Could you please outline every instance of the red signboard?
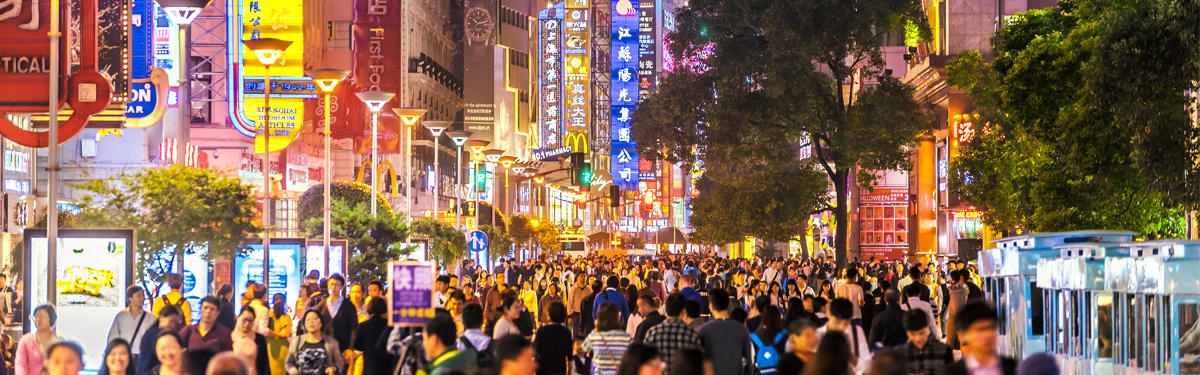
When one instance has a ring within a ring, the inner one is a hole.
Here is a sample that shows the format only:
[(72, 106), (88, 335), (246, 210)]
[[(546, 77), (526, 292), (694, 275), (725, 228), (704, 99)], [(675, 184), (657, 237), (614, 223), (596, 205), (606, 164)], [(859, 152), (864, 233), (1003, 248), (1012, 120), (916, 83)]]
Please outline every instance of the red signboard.
[[(60, 37), (59, 70), (64, 79), (58, 83), (59, 97), (53, 106), (56, 111), (65, 104), (69, 104), (74, 113), (60, 126), (57, 143), (61, 143), (79, 133), (92, 115), (98, 113), (109, 105), (112, 94), (111, 84), (97, 69), (97, 47), (96, 16), (87, 16), (77, 20), (68, 19), (65, 5), (61, 5), (57, 12), (52, 12), (50, 1), (16, 1), (0, 3), (0, 88), (0, 135), (26, 147), (45, 147), (50, 144), (48, 133), (23, 130), (7, 119), (7, 113), (45, 113), (51, 110), (49, 95), (51, 81), (50, 72), (50, 44), (51, 14), (59, 13), (58, 32), (65, 36), (64, 30), (76, 20), (79, 25), (79, 41)], [(67, 45), (80, 44), (80, 70), (68, 78)], [(82, 0), (81, 15), (98, 15), (96, 0)]]
[[(354, 59), (353, 80), (358, 91), (380, 91), (396, 93), (396, 97), (387, 103), (379, 115), (378, 134), (379, 153), (399, 153), (400, 139), (402, 135), (400, 120), (392, 109), (400, 107), (401, 76), (406, 72), (406, 59), (401, 56), (401, 39), (402, 35), (400, 5), (400, 0), (354, 0), (355, 20), (353, 25)], [(371, 116), (362, 102), (355, 97), (348, 94), (346, 104), (363, 108), (359, 115), (350, 119), (354, 140), (356, 153), (369, 153), (371, 145)]]
[(882, 203), (882, 204), (891, 203), (901, 204), (902, 203), (908, 203), (909, 199), (909, 194), (907, 189), (883, 189), (877, 188), (872, 191), (862, 190), (861, 195), (859, 200), (861, 204)]

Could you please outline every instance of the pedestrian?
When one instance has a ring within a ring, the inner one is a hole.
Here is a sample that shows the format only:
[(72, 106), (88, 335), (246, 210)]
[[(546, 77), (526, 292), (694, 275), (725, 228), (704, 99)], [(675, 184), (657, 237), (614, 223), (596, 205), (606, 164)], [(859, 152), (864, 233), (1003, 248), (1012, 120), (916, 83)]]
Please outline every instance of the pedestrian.
[(875, 317), (873, 324), (870, 331), (870, 343), (874, 348), (893, 347), (903, 344), (907, 339), (904, 332), (904, 319), (905, 311), (900, 308), (900, 292), (894, 289), (890, 289), (885, 292), (884, 299), (886, 303), (886, 308), (882, 313)]
[(955, 322), (954, 318), (958, 311), (966, 302), (968, 298), (969, 292), (965, 279), (964, 271), (959, 270), (955, 270), (950, 272), (952, 283), (947, 287), (948, 293), (948, 299), (947, 307), (944, 312), (945, 316), (946, 342), (952, 349), (959, 350), (960, 344), (955, 326)]
[(255, 330), (255, 322), (256, 320), (255, 309), (250, 306), (243, 306), (237, 318), (236, 326), (231, 334), (232, 347), (234, 352), (241, 355), (248, 360), (253, 361), (254, 366), (257, 374), (268, 374), (270, 370), (266, 337)]
[(690, 348), (682, 348), (674, 355), (675, 359), (668, 367), (664, 374), (668, 373), (676, 375), (714, 375), (713, 365), (711, 360), (702, 349)]
[(712, 359), (715, 375), (735, 375), (752, 373), (754, 361), (750, 334), (745, 325), (729, 319), (730, 300), (727, 292), (722, 289), (711, 289), (709, 293), (709, 302), (712, 319), (701, 327), (698, 332), (705, 349)]
[(607, 279), (607, 288), (596, 296), (593, 303), (593, 319), (598, 319), (598, 314), (599, 306), (604, 303), (613, 303), (614, 307), (620, 312), (620, 323), (622, 327), (629, 317), (630, 311), (624, 294), (617, 289), (619, 286), (619, 278), (612, 276)]
[(904, 328), (909, 341), (900, 348), (908, 365), (907, 373), (922, 375), (940, 375), (945, 374), (945, 368), (954, 362), (953, 350), (948, 346), (931, 335), (928, 328), (932, 323), (924, 312), (915, 310), (906, 312), (904, 319)]
[[(286, 362), (287, 373), (291, 375), (338, 375), (344, 366), (343, 359), (337, 341), (323, 332), (326, 328), (327, 322), (324, 314), (316, 310), (307, 310), (302, 316), (303, 325), (297, 331), (297, 335), (291, 339)], [(331, 276), (330, 285), (334, 282)]]
[[(901, 309), (907, 311), (916, 310), (923, 311), (931, 322), (937, 322), (930, 303), (921, 299), (920, 295), (923, 284), (914, 283), (907, 286), (904, 290), (904, 294), (908, 298), (901, 303)], [(938, 338), (942, 337), (940, 328), (934, 323), (929, 326), (930, 333), (933, 337)]]
[(644, 338), (643, 342), (657, 349), (668, 367), (665, 373), (670, 374), (677, 353), (684, 349), (702, 349), (702, 343), (698, 332), (687, 325), (681, 318), (687, 315), (685, 311), (689, 301), (681, 293), (672, 293), (666, 298), (665, 309), (668, 317), (661, 323), (649, 329)]
[[(541, 365), (539, 361), (535, 361), (535, 351), (527, 339), (518, 335), (508, 335), (497, 340), (495, 354), (497, 360), (500, 366), (499, 375), (532, 375), (541, 373)], [(565, 307), (563, 307), (563, 315), (565, 315)]]
[(152, 305), (152, 312), (155, 316), (159, 316), (159, 313), (164, 306), (171, 305), (176, 306), (183, 314), (183, 320), (185, 324), (192, 324), (191, 308), (190, 304), (182, 294), (183, 279), (181, 275), (172, 273), (167, 275), (167, 281), (170, 291), (161, 297), (155, 299)]
[(699, 302), (690, 299), (687, 299), (685, 307), (686, 315), (685, 313), (684, 319), (688, 327), (698, 332), (699, 328), (708, 321), (706, 317), (702, 317), (700, 314), (702, 310)]
[(546, 311), (549, 306), (550, 305), (555, 302), (562, 303), (563, 299), (559, 294), (559, 285), (551, 283), (553, 284), (548, 285), (547, 292), (541, 299), (538, 305), (537, 317), (540, 324), (548, 324), (551, 320)]
[(571, 362), (573, 341), (571, 331), (564, 325), (566, 318), (566, 307), (561, 301), (554, 301), (547, 308), (548, 323), (539, 328), (534, 336), (533, 348), (537, 355), (537, 375), (567, 375), (570, 368), (568, 364)]
[(629, 346), (624, 355), (619, 366), (617, 375), (662, 375), (666, 367), (666, 363), (661, 358), (657, 349), (651, 346), (636, 343)]
[(216, 319), (219, 315), (220, 301), (214, 296), (207, 296), (201, 302), (201, 317), (200, 321), (183, 329), (180, 333), (181, 343), (185, 349), (196, 349), (207, 347), (217, 352), (233, 350), (231, 335), (232, 330), (216, 323)]
[(776, 368), (776, 375), (797, 375), (803, 373), (805, 368), (806, 364), (811, 363), (815, 360), (816, 352), (819, 341), (816, 331), (817, 326), (810, 320), (806, 319), (800, 319), (790, 324), (788, 330), (788, 346), (792, 349), (783, 354)]
[(36, 332), (30, 332), (23, 335), (19, 341), (14, 365), (15, 369), (15, 375), (38, 375), (43, 371), (45, 359), (42, 353), (47, 353), (49, 347), (63, 340), (57, 334), (55, 330), (57, 319), (57, 314), (55, 308), (49, 305), (41, 305), (34, 309), (34, 325), (37, 329)]
[(83, 368), (84, 364), (82, 359), (83, 351), (79, 345), (72, 342), (61, 341), (53, 344), (46, 350), (47, 356), (45, 367), (47, 375), (78, 375)]
[(140, 345), (140, 353), (137, 359), (136, 374), (141, 375), (148, 374), (152, 368), (159, 366), (161, 364), (157, 351), (157, 342), (162, 332), (172, 332), (177, 334), (185, 325), (182, 319), (182, 314), (176, 306), (172, 305), (168, 305), (159, 311), (158, 324), (148, 329)]
[(157, 325), (157, 319), (144, 309), (145, 299), (145, 292), (140, 286), (132, 285), (126, 289), (127, 307), (119, 312), (114, 319), (107, 338), (110, 343), (119, 338), (126, 342), (132, 359), (132, 363), (136, 363), (136, 359), (140, 351), (142, 341), (150, 327)]
[(904, 354), (893, 348), (880, 351), (874, 355), (869, 369), (866, 374), (869, 375), (910, 375), (914, 373), (911, 369), (911, 366), (906, 359)]
[(581, 338), (585, 337), (593, 331), (595, 327), (594, 302), (603, 287), (597, 281), (593, 281), (588, 284), (590, 289), (589, 293), (583, 300), (580, 307), (581, 315), (580, 330), (576, 331), (575, 338)]
[(1017, 375), (1059, 375), (1060, 373), (1054, 356), (1048, 353), (1043, 352), (1034, 354), (1022, 361), (1017, 370)]
[(867, 337), (862, 328), (852, 323), (851, 319), (852, 313), (852, 304), (848, 299), (839, 298), (830, 303), (829, 309), (829, 321), (822, 327), (817, 330), (818, 336), (823, 336), (828, 332), (838, 331), (846, 335), (851, 351), (852, 358), (855, 362), (854, 368), (856, 373), (866, 371), (870, 357), (870, 348), (866, 341)]
[(582, 304), (584, 300), (588, 295), (590, 291), (589, 285), (586, 284), (586, 273), (580, 272), (575, 275), (575, 284), (569, 289), (567, 306), (569, 309), (569, 316), (570, 326), (573, 332), (580, 333), (582, 329), (580, 325), (581, 321)]
[(500, 306), (502, 310), (503, 314), (499, 320), (497, 320), (493, 329), (492, 338), (497, 339), (506, 335), (513, 334), (521, 335), (520, 329), (517, 326), (516, 320), (520, 318), (521, 312), (524, 308), (520, 301), (514, 297), (507, 297)]
[[(262, 285), (255, 285), (252, 289), (252, 297), (247, 306), (253, 309), (255, 315), (255, 319), (252, 325), (255, 331), (264, 335), (268, 334), (270, 330), (270, 309), (265, 303), (265, 299), (267, 291), (266, 287)], [(232, 329), (234, 327), (228, 327)]]
[(270, 371), (270, 375), (284, 375), (287, 373), (286, 364), (286, 360), (290, 344), (289, 340), (292, 335), (292, 319), (287, 313), (287, 308), (285, 296), (281, 293), (276, 293), (273, 297), (272, 308), (270, 312), (269, 331), (266, 335), (267, 341), (267, 348)]
[(1017, 362), (1011, 358), (999, 356), (996, 351), (996, 341), (998, 334), (997, 322), (998, 318), (994, 309), (983, 300), (969, 300), (957, 313), (954, 317), (958, 336), (965, 348), (962, 355), (962, 359), (947, 367), (946, 374), (951, 375), (976, 375), (993, 374), (1016, 375)]
[(632, 341), (636, 344), (641, 344), (649, 330), (663, 322), (666, 318), (658, 312), (658, 304), (654, 297), (650, 295), (643, 295), (638, 298), (637, 302), (638, 314), (643, 317), (642, 321), (636, 326)]
[(110, 340), (106, 348), (103, 359), (104, 360), (98, 375), (134, 375), (135, 371), (134, 364), (132, 360), (131, 347), (129, 342), (122, 338), (118, 337)]
[(249, 360), (244, 357), (231, 352), (223, 352), (213, 356), (211, 360), (207, 363), (205, 375), (256, 375), (253, 364)]
[(348, 363), (349, 359), (353, 359), (353, 353), (351, 349), (351, 339), (353, 334), (357, 329), (359, 322), (355, 306), (342, 296), (346, 285), (345, 279), (342, 275), (334, 273), (330, 276), (327, 283), (329, 290), (329, 296), (326, 300), (326, 309), (329, 317), (331, 317), (332, 335), (338, 346), (344, 351), (341, 355), (344, 361)]
[(839, 331), (831, 331), (822, 336), (817, 347), (815, 359), (811, 362), (806, 364), (803, 375), (848, 375), (853, 374), (856, 361), (855, 356), (851, 351), (849, 342), (846, 335)]
[(216, 294), (220, 302), (220, 312), (217, 319), (217, 323), (223, 325), (231, 330), (235, 328), (236, 324), (236, 315), (231, 300), (233, 294), (233, 290), (232, 286), (226, 283), (221, 285), (218, 289)]
[(376, 345), (382, 335), (387, 332), (388, 322), (384, 316), (388, 313), (387, 302), (382, 298), (370, 298), (366, 301), (368, 318), (359, 325), (353, 340), (353, 349), (362, 353), (362, 374), (370, 375), (375, 374), (392, 374), (392, 357)]
[(605, 302), (597, 307), (596, 330), (589, 334), (580, 347), (581, 352), (592, 354), (592, 375), (615, 375), (621, 358), (633, 339), (621, 329), (620, 311), (614, 302)]
[(151, 375), (183, 375), (183, 354), (184, 350), (183, 341), (178, 333), (171, 331), (162, 331), (155, 341), (155, 351), (159, 364), (148, 370), (146, 374)]
[(758, 328), (751, 336), (751, 340), (754, 345), (756, 356), (756, 364), (759, 371), (764, 374), (770, 374), (774, 373), (779, 360), (780, 354), (785, 352), (787, 332), (784, 326), (778, 309), (768, 304), (760, 315), (760, 323)]
[(426, 355), (429, 361), (416, 375), (445, 375), (457, 371), (472, 371), (477, 368), (477, 354), (469, 351), (460, 351), (456, 346), (456, 325), (450, 315), (440, 311), (432, 318), (427, 321), (425, 325), (422, 344)]

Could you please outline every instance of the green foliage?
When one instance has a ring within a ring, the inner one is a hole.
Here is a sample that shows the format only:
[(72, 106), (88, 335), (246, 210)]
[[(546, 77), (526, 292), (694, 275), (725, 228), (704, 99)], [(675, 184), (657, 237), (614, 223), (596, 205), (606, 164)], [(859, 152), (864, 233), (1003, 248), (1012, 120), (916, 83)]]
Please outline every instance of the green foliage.
[(429, 259), (444, 267), (448, 267), (456, 261), (467, 256), (468, 248), (464, 233), (449, 225), (431, 218), (423, 218), (413, 221), (413, 235), (429, 240)]
[[(207, 248), (206, 259), (227, 258), (246, 250), (245, 245), (255, 241), (251, 236), (261, 233), (263, 229), (257, 221), (260, 217), (257, 200), (249, 193), (251, 187), (243, 184), (236, 178), (226, 177), (209, 170), (174, 165), (170, 167), (117, 175), (109, 178), (95, 179), (73, 186), (89, 194), (73, 202), (82, 212), (76, 217), (60, 219), (60, 224), (66, 227), (89, 228), (105, 227), (116, 228), (133, 228), (137, 230), (138, 250), (136, 256), (138, 280), (158, 280), (169, 268), (152, 266), (159, 260), (159, 253), (165, 249), (175, 249), (170, 265), (184, 251), (192, 252)], [(39, 221), (45, 223), (45, 213)]]
[[(349, 282), (365, 283), (374, 280), (386, 280), (387, 261), (397, 260), (413, 251), (412, 247), (406, 247), (402, 244), (409, 234), (409, 229), (400, 218), (390, 215), (371, 215), (369, 202), (358, 202), (354, 207), (339, 199), (331, 201), (331, 237), (346, 239), (348, 247), (351, 251), (346, 276)], [(308, 220), (302, 234), (308, 238), (323, 238), (323, 217), (313, 217)]]
[(825, 194), (828, 184), (824, 173), (810, 163), (786, 169), (777, 168), (761, 170), (710, 171), (703, 176), (704, 181), (699, 184), (700, 196), (692, 200), (693, 208), (692, 224), (695, 230), (690, 240), (703, 244), (724, 244), (740, 241), (748, 235), (769, 242), (787, 242), (804, 231), (812, 214), (829, 207)]
[(496, 226), (484, 225), (479, 227), (479, 230), (483, 232), (488, 238), (488, 259), (495, 261), (503, 257), (507, 257), (512, 255), (513, 247), (513, 238)]
[[(965, 51), (947, 66), (951, 86), (969, 92), (976, 105), (975, 139), (961, 145), (950, 176), (951, 190), (983, 211), (986, 224), (1005, 230), (1020, 228), (1038, 232), (1086, 229), (1122, 229), (1165, 238), (1183, 235), (1182, 202), (1192, 201), (1194, 192), (1177, 189), (1195, 184), (1166, 174), (1186, 174), (1197, 160), (1186, 151), (1192, 142), (1164, 136), (1156, 139), (1153, 152), (1174, 155), (1182, 160), (1158, 164), (1145, 158), (1147, 145), (1140, 141), (1149, 132), (1164, 131), (1173, 126), (1186, 135), (1194, 127), (1187, 119), (1188, 104), (1177, 80), (1161, 80), (1154, 84), (1176, 82), (1175, 94), (1149, 95), (1139, 113), (1136, 104), (1123, 101), (1128, 95), (1097, 89), (1114, 85), (1136, 93), (1138, 88), (1112, 82), (1127, 80), (1133, 67), (1104, 67), (1108, 63), (1100, 52), (1110, 48), (1114, 22), (1153, 34), (1167, 26), (1155, 24), (1153, 18), (1129, 20), (1127, 4), (1066, 0), (1058, 7), (1018, 14), (992, 41), (996, 59), (986, 63), (979, 52)], [(1148, 116), (1174, 125), (1134, 125), (1126, 116)], [(1141, 67), (1154, 75), (1179, 74), (1174, 67)], [(1133, 52), (1125, 51), (1113, 57), (1124, 64)], [(1181, 61), (1182, 57), (1174, 55), (1165, 58)]]
[[(323, 218), (324, 198), (324, 185), (310, 186), (297, 200), (296, 214), (302, 232), (321, 228), (323, 221), (318, 222), (317, 227), (307, 227), (313, 218)], [(341, 200), (350, 207), (355, 207), (359, 203), (367, 203), (369, 208), (371, 191), (370, 185), (352, 181), (330, 181), (331, 208), (333, 201)], [(393, 210), (389, 202), (383, 194), (376, 193), (377, 211), (380, 215), (393, 216)]]
[[(882, 54), (878, 46), (883, 35), (911, 24), (919, 26), (915, 34), (928, 41), (931, 35), (919, 0), (804, 1), (782, 0), (695, 0), (677, 14), (678, 31), (670, 36), (670, 53), (681, 66), (640, 106), (634, 120), (633, 135), (642, 154), (652, 158), (661, 156), (671, 162), (702, 163), (711, 182), (709, 194), (722, 197), (740, 194), (733, 190), (745, 171), (800, 171), (796, 165), (796, 147), (803, 140), (813, 147), (817, 170), (824, 173), (825, 184), (815, 182), (788, 189), (761, 188), (779, 195), (765, 199), (775, 203), (824, 194), (832, 188), (836, 201), (831, 202), (837, 222), (836, 244), (839, 262), (846, 261), (848, 178), (857, 177), (860, 184), (870, 187), (874, 174), (849, 175), (856, 170), (908, 169), (908, 149), (932, 124), (913, 99), (912, 88), (885, 74)], [(765, 215), (761, 208), (747, 205), (728, 205), (716, 200), (694, 206), (693, 226), (711, 217), (707, 241), (720, 242), (749, 235), (746, 225), (721, 224), (718, 220)], [(858, 69), (866, 82), (880, 82), (850, 98), (848, 81)], [(709, 43), (715, 47), (711, 57), (699, 57)], [(809, 213), (811, 206), (794, 208), (801, 213)]]

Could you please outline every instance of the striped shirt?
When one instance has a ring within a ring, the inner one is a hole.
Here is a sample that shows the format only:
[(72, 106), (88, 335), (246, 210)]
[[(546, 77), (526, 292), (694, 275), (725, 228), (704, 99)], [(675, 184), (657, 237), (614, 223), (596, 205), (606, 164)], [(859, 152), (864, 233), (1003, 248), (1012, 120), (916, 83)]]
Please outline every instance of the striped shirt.
[(619, 366), (620, 361), (627, 348), (631, 344), (632, 340), (630, 335), (623, 331), (617, 330), (610, 330), (610, 331), (590, 333), (582, 344), (581, 349), (585, 352), (589, 352), (593, 354), (592, 365), (592, 373), (602, 375), (615, 375)]

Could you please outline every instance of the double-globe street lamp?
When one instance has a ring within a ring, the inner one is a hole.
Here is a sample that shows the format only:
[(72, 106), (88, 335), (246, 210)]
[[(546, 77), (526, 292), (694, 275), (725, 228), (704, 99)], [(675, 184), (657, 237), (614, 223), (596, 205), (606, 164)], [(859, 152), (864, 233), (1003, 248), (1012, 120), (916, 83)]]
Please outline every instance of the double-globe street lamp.
[(371, 195), (370, 199), (371, 203), (371, 216), (377, 216), (377, 205), (378, 183), (380, 179), (378, 172), (378, 121), (379, 113), (383, 108), (395, 95), (394, 93), (377, 91), (356, 92), (356, 96), (365, 103), (372, 116), (371, 153)]
[(440, 180), (439, 182), (440, 170), (439, 158), (440, 150), (440, 138), (442, 134), (448, 127), (451, 122), (440, 120), (425, 120), (421, 123), (430, 131), (434, 139), (434, 171), (433, 175), (428, 177), (434, 180), (432, 192), (433, 199), (433, 212), (435, 221), (438, 220), (439, 212), (439, 194)]
[(504, 154), (506, 150), (500, 149), (491, 149), (483, 152), (483, 155), (489, 166), (491, 166), (493, 170), (492, 174), (493, 178), (493, 189), (489, 197), (491, 208), (491, 221), (489, 225), (496, 226), (495, 220), (496, 220), (497, 203), (496, 198), (496, 190), (494, 178), (494, 174), (496, 167), (496, 165)]
[[(404, 182), (406, 203), (405, 214), (405, 224), (411, 220), (412, 204), (412, 155), (411, 151), (412, 133), (412, 128), (420, 118), (424, 115), (427, 110), (409, 107), (393, 108), (393, 110), (400, 118), (404, 125), (405, 137), (405, 163), (406, 177)], [(411, 244), (411, 239), (407, 236), (405, 241), (406, 245)]]
[[(511, 216), (513, 211), (518, 210), (520, 207), (519, 203), (520, 197), (519, 188), (521, 180), (518, 180), (518, 191), (514, 198), (516, 199), (506, 199), (506, 204), (510, 204), (509, 212)], [(518, 177), (523, 177), (523, 172), (526, 168), (526, 164), (517, 162), (511, 165), (510, 168)]]
[[(502, 202), (507, 206), (509, 201), (508, 197), (509, 183), (509, 170), (511, 166), (515, 164), (518, 159), (515, 156), (507, 155), (499, 157), (498, 161), (505, 171), (505, 175), (504, 194)], [(512, 211), (511, 207), (505, 207), (505, 212), (511, 215)]]
[(480, 173), (479, 168), (479, 161), (485, 148), (491, 143), (485, 140), (469, 140), (464, 143), (471, 150), (473, 155), (472, 182), (472, 189), (475, 189), (474, 216), (474, 228), (480, 228), (479, 217), (479, 211), (480, 195), (478, 191), (478, 186), (480, 182), (478, 181)]
[(270, 94), (271, 90), (269, 69), (293, 42), (274, 38), (257, 38), (259, 39), (244, 40), (243, 44), (254, 53), (257, 58), (265, 67), (263, 92), (264, 98), (264, 109), (262, 113), (262, 127), (258, 134), (262, 136), (263, 153), (264, 155), (262, 168), (263, 178), (263, 224), (264, 230), (262, 246), (263, 256), (263, 270), (262, 279), (264, 288), (269, 288), (269, 266), (270, 218), (270, 178), (271, 174), (270, 161), (270, 136), (271, 130), (270, 126), (271, 120)]
[(330, 245), (331, 233), (331, 160), (331, 96), (332, 92), (339, 82), (343, 80), (349, 75), (349, 71), (333, 69), (318, 69), (305, 72), (314, 80), (325, 95), (324, 100), (324, 168), (323, 185), (324, 189), (323, 216), (323, 244), (325, 253), (328, 254)]
[(461, 217), (462, 198), (462, 193), (464, 190), (461, 185), (461, 176), (462, 164), (461, 162), (462, 148), (469, 138), (472, 133), (467, 131), (451, 131), (446, 133), (457, 147), (456, 189), (455, 200), (456, 223), (455, 227), (461, 230), (463, 229)]

